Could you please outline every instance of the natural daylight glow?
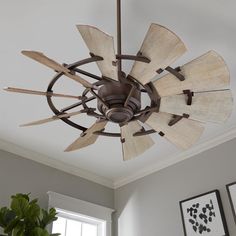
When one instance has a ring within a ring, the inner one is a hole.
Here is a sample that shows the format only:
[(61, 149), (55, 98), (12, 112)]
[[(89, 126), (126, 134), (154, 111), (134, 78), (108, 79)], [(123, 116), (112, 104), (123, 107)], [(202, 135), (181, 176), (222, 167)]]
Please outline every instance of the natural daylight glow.
[(56, 220), (53, 224), (52, 233), (60, 233), (61, 235), (62, 236), (98, 236), (98, 226), (93, 224), (86, 223), (76, 220), (67, 219), (62, 217), (58, 217), (57, 222)]

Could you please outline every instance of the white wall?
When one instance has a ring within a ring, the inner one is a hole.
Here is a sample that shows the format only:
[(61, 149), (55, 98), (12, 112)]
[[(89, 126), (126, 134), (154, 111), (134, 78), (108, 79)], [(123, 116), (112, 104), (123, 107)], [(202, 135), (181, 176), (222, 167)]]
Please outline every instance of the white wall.
[(179, 207), (179, 201), (215, 189), (219, 189), (222, 197), (223, 205), (225, 211), (230, 233), (231, 236), (236, 236), (236, 229), (226, 191), (225, 185), (236, 180), (236, 139), (235, 139), (187, 160), (143, 178), (120, 188), (115, 191), (115, 208), (117, 212), (116, 216), (117, 224), (115, 227), (114, 232), (118, 231), (118, 236), (155, 236), (159, 235), (166, 236), (176, 236), (183, 235), (183, 231), (181, 217)]

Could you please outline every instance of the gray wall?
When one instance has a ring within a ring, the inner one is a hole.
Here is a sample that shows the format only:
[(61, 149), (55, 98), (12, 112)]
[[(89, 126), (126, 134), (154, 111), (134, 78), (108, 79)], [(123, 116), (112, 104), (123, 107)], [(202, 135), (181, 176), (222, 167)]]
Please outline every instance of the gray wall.
[(114, 231), (118, 230), (118, 236), (155, 236), (160, 235), (164, 236), (183, 235), (182, 224), (179, 207), (179, 201), (215, 189), (219, 189), (221, 194), (222, 199), (230, 234), (232, 236), (236, 236), (236, 229), (225, 187), (225, 185), (236, 180), (236, 139), (235, 139), (196, 156), (183, 162), (177, 164), (148, 176), (120, 188), (115, 191), (115, 208), (118, 210), (116, 215), (118, 223)]
[[(115, 236), (118, 229), (118, 236), (142, 236), (146, 235), (150, 236), (165, 235), (163, 236), (183, 235), (182, 226), (178, 202), (189, 197), (215, 189), (220, 190), (224, 208), (231, 236), (236, 236), (236, 227), (234, 223), (232, 214), (225, 188), (225, 184), (236, 181), (236, 139), (233, 140), (201, 154), (195, 157), (160, 171), (115, 190), (115, 209), (117, 209), (116, 218), (118, 223), (114, 227)], [(109, 207), (114, 208), (113, 197), (113, 190), (95, 183), (60, 171), (26, 159), (0, 150), (0, 206), (8, 205), (9, 201), (9, 196), (17, 192), (31, 192), (33, 197), (39, 198), (42, 207), (47, 207), (48, 198), (46, 192), (50, 190), (84, 200)]]
[(114, 191), (108, 188), (76, 176), (71, 175), (35, 162), (0, 150), (0, 206), (4, 206), (9, 204), (9, 197), (17, 192), (26, 193), (32, 192), (32, 197), (40, 198), (38, 199), (42, 207), (47, 207), (48, 201), (47, 191), (52, 191), (67, 195), (76, 198), (105, 206), (107, 207), (114, 208)]

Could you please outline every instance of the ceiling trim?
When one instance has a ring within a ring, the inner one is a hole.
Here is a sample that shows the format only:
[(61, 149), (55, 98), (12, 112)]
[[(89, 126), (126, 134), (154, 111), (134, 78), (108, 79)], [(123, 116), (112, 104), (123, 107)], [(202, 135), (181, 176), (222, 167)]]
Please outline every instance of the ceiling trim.
[(203, 152), (208, 150), (233, 139), (236, 138), (236, 127), (231, 127), (229, 130), (220, 135), (215, 137), (215, 138), (195, 146), (192, 148), (176, 155), (173, 155), (168, 158), (166, 158), (166, 161), (162, 161), (162, 162), (142, 169), (134, 174), (120, 178), (114, 181), (113, 184), (114, 189), (116, 189), (144, 177), (168, 167), (172, 165), (185, 160)]
[(17, 145), (0, 139), (0, 149), (20, 156), (37, 162), (48, 166), (65, 172), (88, 180), (102, 185), (114, 189), (116, 189), (149, 175), (168, 167), (172, 165), (185, 160), (219, 145), (232, 139), (236, 138), (236, 127), (231, 127), (229, 130), (220, 135), (215, 138), (195, 146), (188, 150), (180, 153), (176, 155), (173, 155), (168, 158), (160, 163), (144, 168), (133, 174), (119, 178), (114, 180), (103, 177), (90, 172), (86, 170), (81, 169), (76, 166), (69, 165), (69, 164), (41, 154), (28, 149), (26, 149)]
[(1, 139), (0, 140), (0, 150), (3, 150), (20, 156), (34, 161), (45, 165), (65, 172), (74, 175), (88, 180), (102, 185), (111, 188), (113, 188), (113, 182), (105, 177), (99, 176), (86, 170), (81, 169), (77, 166), (73, 166), (69, 164), (64, 162), (33, 151), (19, 146), (13, 143), (8, 142)]

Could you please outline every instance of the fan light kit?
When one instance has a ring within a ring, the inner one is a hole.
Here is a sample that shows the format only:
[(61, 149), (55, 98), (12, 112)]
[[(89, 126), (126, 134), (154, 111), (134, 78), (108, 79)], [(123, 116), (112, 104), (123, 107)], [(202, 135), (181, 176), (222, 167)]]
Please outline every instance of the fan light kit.
[[(115, 51), (113, 37), (92, 26), (84, 25), (78, 25), (77, 27), (90, 52), (90, 57), (71, 64), (60, 64), (36, 51), (22, 51), (22, 54), (54, 70), (56, 74), (49, 84), (46, 92), (9, 87), (5, 88), (6, 91), (12, 92), (46, 96), (48, 104), (54, 115), (49, 118), (29, 123), (22, 126), (29, 126), (42, 124), (60, 119), (69, 125), (82, 131), (81, 136), (64, 151), (73, 151), (95, 143), (99, 136), (119, 137), (121, 140), (124, 160), (129, 160), (143, 153), (155, 144), (149, 135), (156, 132), (181, 149), (188, 149), (198, 140), (204, 129), (202, 122), (224, 122), (232, 114), (233, 100), (229, 87), (229, 71), (222, 57), (212, 50), (181, 67), (173, 68), (169, 66), (186, 52), (186, 47), (179, 37), (163, 26), (156, 24), (151, 24), (139, 52), (135, 55), (128, 55), (122, 54), (121, 41), (121, 0), (117, 0), (117, 55)], [(77, 82), (85, 88), (82, 94), (78, 96), (54, 93), (53, 88), (63, 75)], [(83, 113), (95, 117), (96, 121), (91, 127), (87, 128), (70, 120), (69, 118)], [(52, 101), (54, 97), (80, 100), (70, 106), (58, 110)], [(102, 77), (81, 69), (80, 66), (95, 62), (102, 73)], [(105, 126), (109, 121), (120, 126), (120, 133), (113, 133), (105, 132)], [(122, 60), (133, 60), (134, 64), (129, 74), (125, 74), (122, 69)], [(150, 105), (142, 108), (141, 93), (147, 94), (150, 99)], [(97, 99), (97, 108), (89, 107), (89, 102)], [(80, 76), (93, 78), (97, 82), (91, 83)], [(154, 80), (157, 75), (161, 75), (164, 71), (168, 71), (161, 77)], [(71, 112), (71, 109), (82, 107), (77, 111)], [(146, 124), (150, 129), (145, 129), (141, 124)]]

